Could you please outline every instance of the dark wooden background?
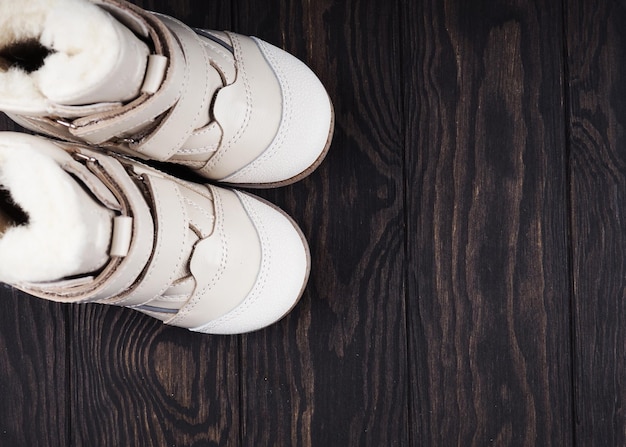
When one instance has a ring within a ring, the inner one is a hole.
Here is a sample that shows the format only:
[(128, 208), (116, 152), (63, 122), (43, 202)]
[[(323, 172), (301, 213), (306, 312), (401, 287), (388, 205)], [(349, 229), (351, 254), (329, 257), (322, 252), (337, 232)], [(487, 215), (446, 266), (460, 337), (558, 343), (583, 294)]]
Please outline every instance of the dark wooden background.
[[(325, 83), (335, 104), (337, 123), (334, 143), (325, 163), (310, 177), (296, 185), (260, 193), (288, 211), (302, 227), (311, 244), (314, 271), (302, 302), (285, 320), (263, 331), (235, 337), (205, 336), (170, 327), (130, 310), (95, 305), (71, 306), (51, 304), (2, 287), (0, 319), (0, 446), (463, 446), (626, 446), (626, 25), (625, 1), (410, 0), (148, 0), (135, 3), (178, 17), (190, 25), (253, 34), (282, 47), (306, 61)], [(0, 129), (15, 128), (3, 118)]]

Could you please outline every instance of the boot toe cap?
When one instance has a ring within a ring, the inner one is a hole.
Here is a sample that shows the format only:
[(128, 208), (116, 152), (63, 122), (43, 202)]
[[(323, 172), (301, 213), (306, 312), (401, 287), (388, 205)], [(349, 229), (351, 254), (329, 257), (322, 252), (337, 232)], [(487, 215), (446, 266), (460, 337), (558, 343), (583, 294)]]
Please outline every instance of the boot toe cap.
[(254, 285), (240, 304), (226, 314), (199, 327), (192, 328), (193, 331), (214, 334), (236, 334), (249, 332), (263, 328), (281, 319), (295, 306), (301, 296), (309, 276), (310, 266), (310, 256), (307, 244), (299, 228), (285, 213), (262, 201), (240, 192), (236, 192), (257, 231), (261, 248), (261, 264)]
[(235, 184), (250, 184), (256, 186), (273, 186), (292, 183), (309, 174), (321, 163), (329, 147), (334, 127), (334, 116), (332, 104), (326, 91), (319, 79), (305, 64), (290, 54), (255, 37), (255, 41), (279, 83), (282, 96), (282, 115), (275, 137), (268, 147), (254, 160), (243, 168), (223, 179), (223, 182)]

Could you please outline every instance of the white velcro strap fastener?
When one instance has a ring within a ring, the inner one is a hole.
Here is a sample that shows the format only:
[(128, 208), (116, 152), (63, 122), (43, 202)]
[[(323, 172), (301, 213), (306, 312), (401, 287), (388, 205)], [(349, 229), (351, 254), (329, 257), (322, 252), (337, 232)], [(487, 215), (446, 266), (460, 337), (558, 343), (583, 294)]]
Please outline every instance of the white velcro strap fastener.
[(166, 71), (165, 80), (161, 83), (161, 87), (156, 94), (151, 95), (138, 104), (130, 103), (121, 113), (113, 115), (109, 113), (90, 115), (72, 122), (73, 126), (70, 130), (72, 134), (84, 141), (95, 145), (103, 143), (124, 134), (129, 131), (149, 123), (172, 107), (178, 100), (181, 86), (185, 81), (185, 62), (183, 53), (172, 34), (166, 31), (169, 51), (167, 55), (168, 67)]
[(175, 106), (162, 121), (157, 129), (137, 144), (130, 147), (147, 157), (161, 161), (165, 161), (172, 157), (182, 146), (196, 128), (202, 119), (206, 120), (207, 116), (201, 117), (199, 112), (207, 108), (202, 106), (211, 101), (213, 91), (210, 89), (209, 74), (213, 69), (199, 37), (190, 29), (178, 21), (167, 16), (156, 14), (177, 37), (184, 52), (185, 64), (185, 73), (184, 80), (180, 86), (182, 93)]
[(125, 257), (128, 253), (131, 244), (133, 219), (128, 216), (118, 216), (113, 219), (113, 228), (110, 252), (110, 256), (115, 257)]
[(158, 90), (162, 83), (165, 76), (168, 61), (167, 57), (160, 55), (153, 54), (149, 55), (145, 77), (141, 88), (141, 92), (150, 94), (154, 94)]
[(154, 204), (156, 236), (152, 256), (140, 281), (127, 291), (107, 303), (128, 306), (134, 306), (143, 304), (152, 300), (170, 287), (183, 263), (188, 261), (185, 255), (187, 244), (187, 235), (189, 227), (187, 212), (183, 198), (175, 182), (155, 176), (145, 175), (145, 180), (150, 189)]

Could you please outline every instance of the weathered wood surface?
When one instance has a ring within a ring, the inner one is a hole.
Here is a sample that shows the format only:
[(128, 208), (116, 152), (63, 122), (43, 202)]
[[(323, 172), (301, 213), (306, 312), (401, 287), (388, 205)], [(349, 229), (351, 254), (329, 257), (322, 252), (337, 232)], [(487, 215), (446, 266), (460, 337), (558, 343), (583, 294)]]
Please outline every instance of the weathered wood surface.
[(570, 0), (566, 23), (568, 72), (567, 83), (569, 111), (570, 169), (573, 282), (573, 297), (574, 377), (575, 431), (577, 443), (582, 446), (626, 446), (626, 263), (626, 141), (624, 131), (626, 124), (626, 89), (623, 82), (626, 69), (626, 5), (622, 2), (587, 2), (583, 0)]
[(497, 2), (403, 2), (405, 81), (408, 242), (409, 256), (408, 299), (413, 437), (416, 445), (466, 446), (503, 445), (572, 445), (571, 376), (567, 234), (566, 155), (562, 85), (562, 12), (558, 3), (501, 1)]
[(69, 386), (68, 354), (67, 309), (55, 303), (45, 302), (10, 289), (1, 284), (0, 295), (2, 302), (0, 313), (0, 446), (32, 446), (69, 445), (71, 410), (68, 405), (70, 391)]
[[(328, 159), (313, 175), (296, 185), (258, 193), (284, 208), (300, 224), (311, 245), (313, 267), (310, 283), (298, 307), (282, 321), (264, 331), (237, 337), (207, 337), (167, 326), (130, 310), (95, 305), (65, 306), (31, 298), (5, 287), (0, 288), (0, 446), (58, 446), (380, 446), (385, 445), (464, 446), (505, 445), (626, 446), (624, 291), (626, 190), (624, 152), (626, 41), (624, 2), (464, 1), (211, 0), (136, 0), (139, 5), (177, 17), (191, 25), (258, 35), (305, 60), (323, 80), (336, 107), (336, 134)], [(0, 130), (16, 129), (6, 117), (0, 117)]]

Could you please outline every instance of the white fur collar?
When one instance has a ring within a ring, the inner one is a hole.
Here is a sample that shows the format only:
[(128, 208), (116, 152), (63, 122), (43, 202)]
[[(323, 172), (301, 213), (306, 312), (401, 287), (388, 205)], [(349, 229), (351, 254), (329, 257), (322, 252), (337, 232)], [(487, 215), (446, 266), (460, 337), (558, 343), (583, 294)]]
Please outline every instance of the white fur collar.
[[(49, 103), (72, 105), (84, 104), (94, 101), (93, 93), (109, 82), (111, 73), (120, 62), (120, 54), (129, 35), (133, 37), (131, 33), (104, 10), (87, 0), (2, 0), (0, 4), (0, 50), (16, 43), (35, 39), (51, 51), (40, 68), (30, 73), (15, 66), (0, 72), (0, 104), (3, 109), (17, 113), (44, 113), (50, 109)], [(121, 100), (113, 97), (112, 101)]]
[[(6, 133), (0, 133), (0, 185), (11, 194), (13, 200), (28, 216), (28, 224), (8, 227), (0, 237), (0, 281), (12, 284), (25, 282), (52, 281), (71, 275), (92, 271), (100, 267), (106, 262), (111, 228), (111, 214), (88, 196), (71, 176), (64, 171), (53, 159), (45, 154), (45, 150), (62, 150), (47, 141), (34, 136)], [(33, 147), (33, 143), (43, 146), (43, 151)]]

